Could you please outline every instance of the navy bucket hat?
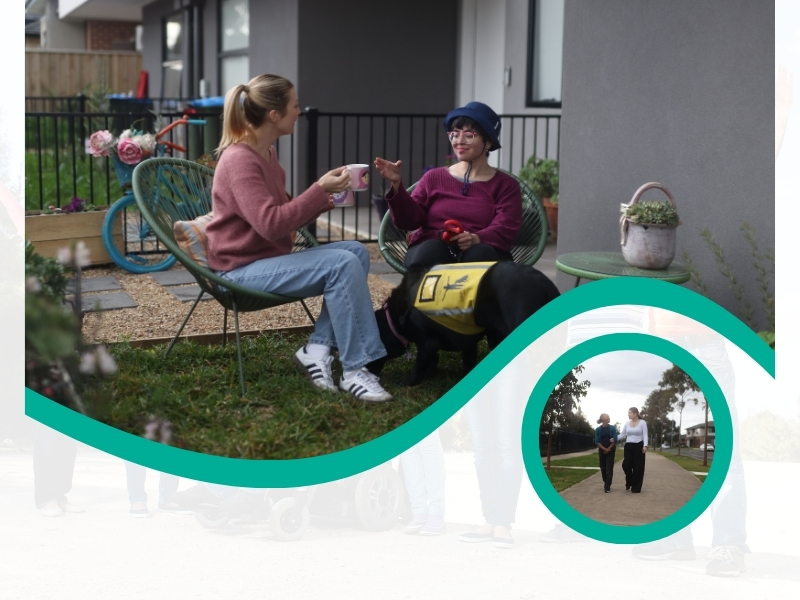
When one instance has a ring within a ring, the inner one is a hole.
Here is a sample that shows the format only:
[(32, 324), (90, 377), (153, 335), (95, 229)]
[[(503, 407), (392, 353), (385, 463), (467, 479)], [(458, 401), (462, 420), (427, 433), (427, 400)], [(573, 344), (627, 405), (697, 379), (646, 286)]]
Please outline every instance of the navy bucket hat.
[(501, 124), (500, 119), (494, 111), (488, 106), (480, 102), (470, 102), (463, 107), (454, 109), (447, 114), (444, 120), (444, 129), (449, 132), (451, 123), (458, 117), (467, 117), (475, 121), (487, 134), (492, 145), (489, 152), (501, 148), (499, 141), (499, 135), (501, 128)]

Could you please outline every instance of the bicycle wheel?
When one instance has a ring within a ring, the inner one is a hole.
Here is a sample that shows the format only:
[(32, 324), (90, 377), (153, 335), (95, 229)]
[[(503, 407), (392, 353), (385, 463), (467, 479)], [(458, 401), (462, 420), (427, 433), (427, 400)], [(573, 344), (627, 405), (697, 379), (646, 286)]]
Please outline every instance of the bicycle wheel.
[(143, 217), (137, 206), (133, 194), (126, 194), (111, 206), (104, 220), (102, 228), (102, 237), (105, 248), (112, 260), (120, 267), (136, 274), (148, 273), (167, 269), (177, 262), (175, 258), (158, 240)]

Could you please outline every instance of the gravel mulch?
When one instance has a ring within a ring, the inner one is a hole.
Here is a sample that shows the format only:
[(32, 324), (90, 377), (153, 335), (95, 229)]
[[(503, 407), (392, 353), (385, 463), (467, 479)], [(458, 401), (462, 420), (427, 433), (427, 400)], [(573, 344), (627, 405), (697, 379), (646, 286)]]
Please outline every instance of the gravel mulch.
[[(84, 318), (83, 329), (85, 339), (90, 342), (110, 342), (173, 337), (190, 308), (193, 302), (180, 302), (163, 286), (159, 284), (149, 275), (135, 275), (115, 266), (84, 269), (83, 278), (88, 278), (112, 275), (118, 280), (123, 290), (138, 304), (136, 308), (87, 313)], [(295, 326), (310, 325), (310, 321), (299, 302), (260, 311), (240, 314), (239, 323), (241, 331), (285, 328)], [(182, 334), (186, 336), (222, 332), (224, 309), (212, 299), (199, 303)], [(375, 275), (369, 275), (368, 281), (374, 308), (379, 308), (393, 288), (391, 284)], [(322, 296), (305, 300), (315, 319), (321, 308)], [(369, 250), (372, 262), (384, 261), (375, 243), (365, 244)], [(233, 332), (233, 317), (229, 314), (228, 330)], [(181, 269), (182, 265), (176, 264), (172, 269)]]

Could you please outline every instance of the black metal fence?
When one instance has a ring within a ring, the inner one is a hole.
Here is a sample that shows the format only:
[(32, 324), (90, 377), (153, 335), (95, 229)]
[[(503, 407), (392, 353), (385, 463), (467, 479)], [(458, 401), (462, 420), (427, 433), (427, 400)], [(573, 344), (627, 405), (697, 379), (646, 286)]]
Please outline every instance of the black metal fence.
[[(68, 204), (75, 195), (96, 205), (110, 204), (122, 196), (110, 160), (94, 158), (86, 153), (86, 142), (93, 132), (105, 129), (117, 134), (134, 123), (138, 129), (153, 132), (155, 111), (166, 124), (180, 117), (185, 101), (178, 99), (156, 99), (159, 110), (173, 105), (177, 110), (97, 112), (89, 109), (86, 97), (71, 98), (26, 98), (26, 106), (47, 109), (26, 111), (26, 209), (31, 210)], [(323, 173), (342, 164), (371, 163), (377, 155), (393, 161), (401, 160), (404, 181), (417, 181), (426, 169), (447, 164), (452, 157), (440, 114), (326, 113), (310, 108), (304, 112), (294, 134), (280, 138), (277, 146), (278, 156), (286, 171), (288, 190), (293, 196), (305, 189)], [(517, 173), (531, 155), (558, 158), (560, 150), (560, 115), (502, 115), (501, 149), (491, 154), (492, 165)], [(371, 178), (370, 193), (357, 193), (357, 207), (331, 211), (318, 231), (321, 241), (331, 241), (348, 237), (368, 241), (376, 241), (379, 224), (377, 212), (371, 206), (371, 195), (384, 195), (384, 181), (378, 176)], [(173, 129), (170, 140), (188, 148), (187, 154), (178, 156), (193, 159), (214, 149), (219, 139), (219, 109), (205, 109), (200, 116), (209, 122), (209, 136), (195, 127)]]
[[(551, 451), (551, 455), (563, 454), (573, 452), (578, 452), (596, 448), (593, 435), (583, 434), (559, 429), (553, 430), (553, 437)], [(548, 437), (548, 433), (541, 430), (539, 436), (540, 456), (547, 456)]]

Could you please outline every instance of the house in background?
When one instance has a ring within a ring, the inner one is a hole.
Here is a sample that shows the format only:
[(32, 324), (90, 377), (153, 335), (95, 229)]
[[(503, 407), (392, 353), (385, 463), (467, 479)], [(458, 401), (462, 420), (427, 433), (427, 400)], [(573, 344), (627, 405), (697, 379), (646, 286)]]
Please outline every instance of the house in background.
[[(752, 326), (762, 329), (767, 325), (749, 249), (741, 228), (746, 222), (755, 229), (760, 251), (774, 247), (774, 5), (771, 1), (613, 0), (586, 2), (575, 0), (411, 0), (397, 4), (356, 0), (47, 0), (48, 8), (57, 5), (61, 19), (141, 21), (143, 66), (150, 76), (150, 96), (219, 96), (234, 84), (264, 72), (283, 74), (296, 83), (301, 103), (328, 113), (442, 114), (473, 99), (485, 102), (501, 114), (552, 115), (554, 120), (536, 128), (504, 123), (501, 152), (491, 154), (494, 163), (516, 173), (533, 150), (561, 160), (558, 254), (581, 251), (619, 251), (619, 208), (644, 183), (656, 180), (672, 190), (682, 223), (678, 230), (676, 261), (688, 256), (702, 276), (710, 298), (735, 314), (743, 314), (700, 233), (708, 227), (744, 286), (744, 299), (756, 308)], [(292, 157), (305, 157), (305, 121), (301, 119)], [(441, 142), (441, 125), (432, 120), (413, 136), (436, 135)], [(557, 283), (561, 291), (571, 288), (575, 279), (559, 272)], [(307, 182), (301, 160), (295, 181)], [(330, 140), (340, 135), (332, 124)], [(645, 199), (665, 199), (654, 192)]]
[(129, 0), (115, 0), (100, 2), (89, 0), (26, 0), (26, 15), (38, 16), (40, 42), (34, 46), (31, 42), (30, 47), (38, 47), (51, 50), (132, 51), (140, 49), (137, 45), (137, 37), (141, 20), (141, 2)]
[(708, 421), (708, 432), (706, 434), (705, 423), (702, 423), (686, 428), (685, 445), (690, 448), (697, 448), (701, 445), (707, 443), (715, 446), (715, 432), (714, 421)]

